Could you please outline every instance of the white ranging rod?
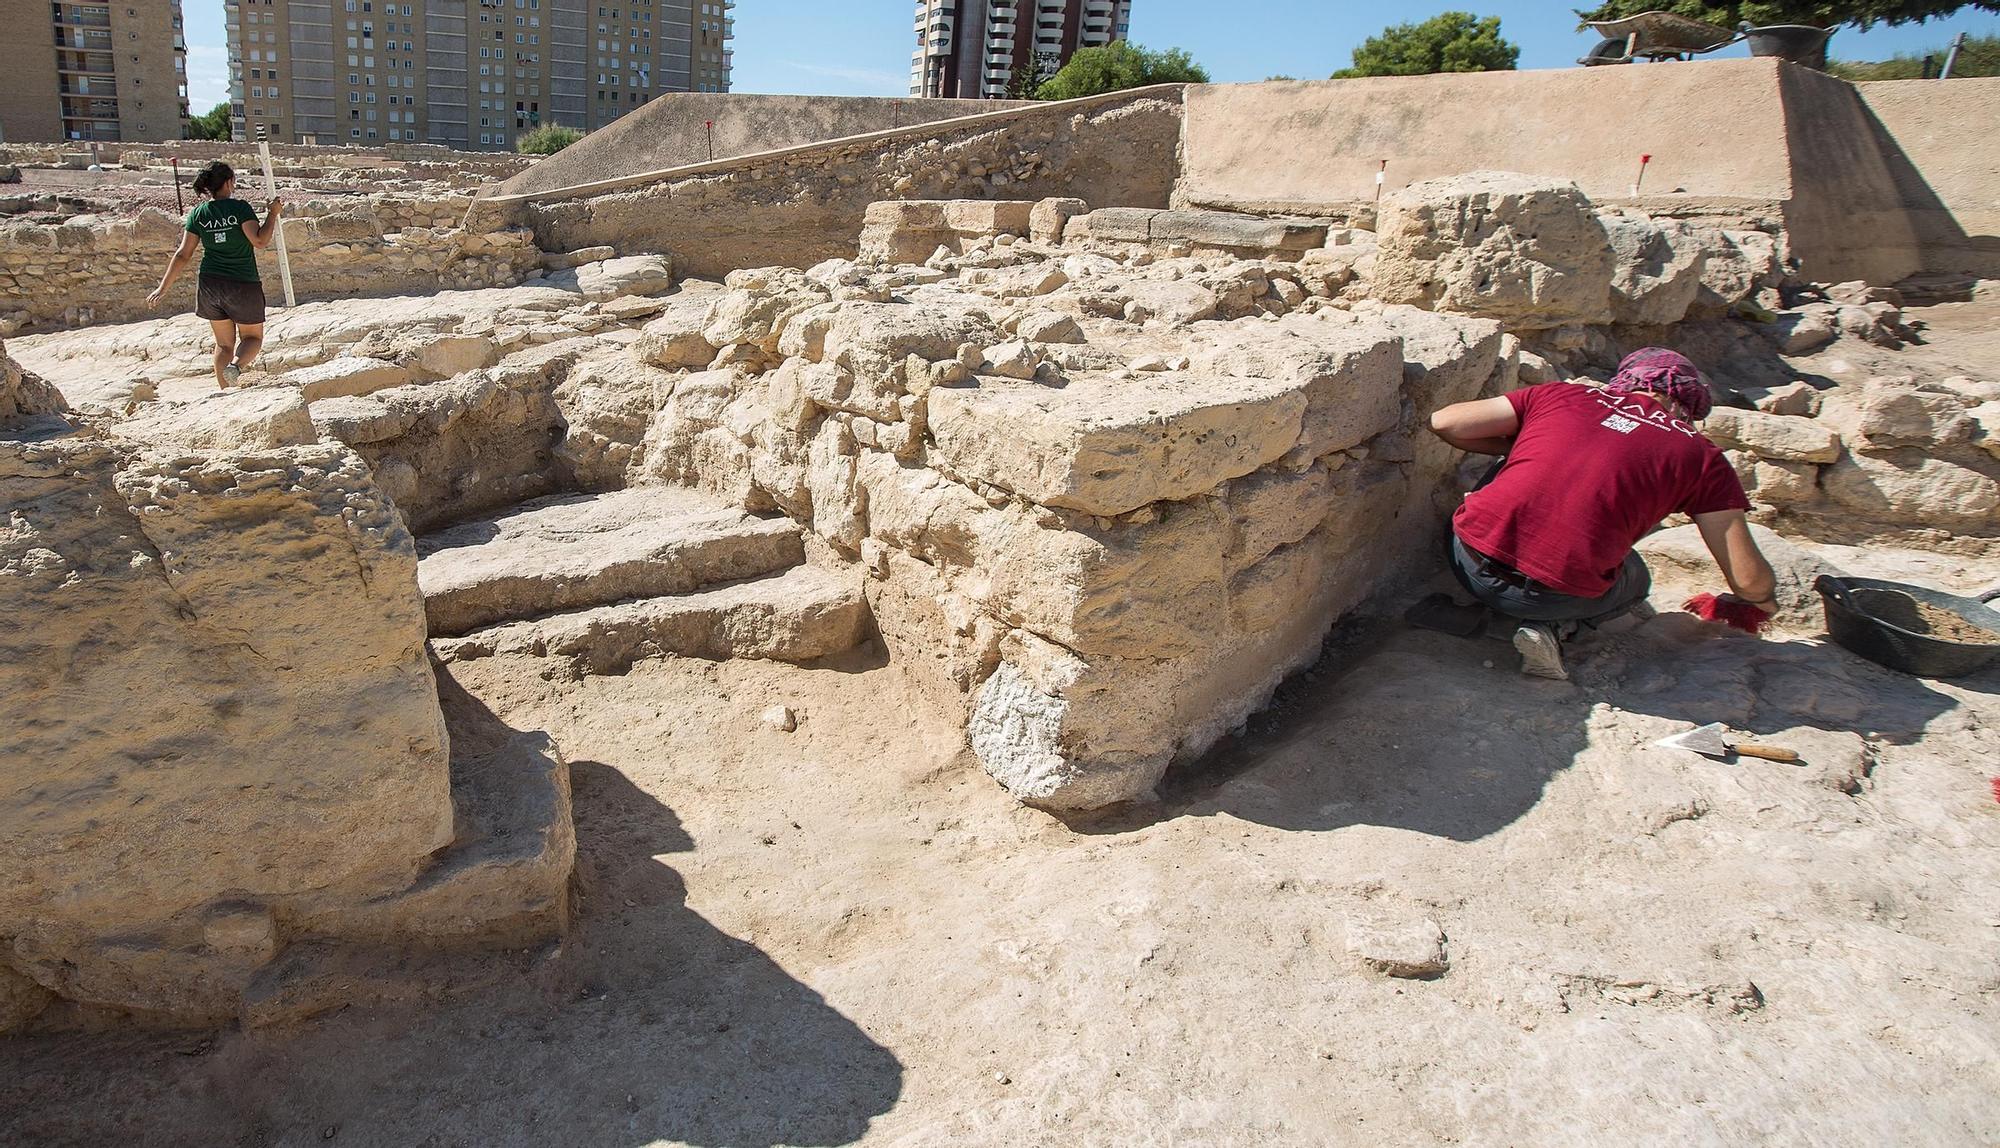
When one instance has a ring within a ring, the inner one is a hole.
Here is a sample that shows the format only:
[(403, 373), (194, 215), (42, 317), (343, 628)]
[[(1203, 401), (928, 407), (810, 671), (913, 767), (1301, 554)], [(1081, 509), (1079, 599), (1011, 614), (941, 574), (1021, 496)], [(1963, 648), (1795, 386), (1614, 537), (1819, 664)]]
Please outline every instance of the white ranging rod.
[[(296, 305), (282, 218), (275, 229), (278, 259), (285, 304), (289, 309)], [(266, 184), (267, 198), (274, 201), (277, 197), (271, 155), (268, 142), (260, 140), (258, 146)]]

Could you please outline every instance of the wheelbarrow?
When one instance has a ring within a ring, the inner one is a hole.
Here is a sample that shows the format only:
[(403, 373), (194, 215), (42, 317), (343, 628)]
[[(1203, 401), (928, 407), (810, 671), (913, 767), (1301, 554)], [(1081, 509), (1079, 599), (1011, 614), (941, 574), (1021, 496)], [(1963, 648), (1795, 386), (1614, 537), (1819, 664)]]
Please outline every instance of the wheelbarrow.
[(1652, 11), (1617, 20), (1589, 22), (1586, 26), (1603, 37), (1598, 46), (1577, 62), (1585, 66), (1632, 63), (1636, 60), (1683, 60), (1722, 49), (1735, 43), (1741, 38), (1720, 26), (1662, 11)]

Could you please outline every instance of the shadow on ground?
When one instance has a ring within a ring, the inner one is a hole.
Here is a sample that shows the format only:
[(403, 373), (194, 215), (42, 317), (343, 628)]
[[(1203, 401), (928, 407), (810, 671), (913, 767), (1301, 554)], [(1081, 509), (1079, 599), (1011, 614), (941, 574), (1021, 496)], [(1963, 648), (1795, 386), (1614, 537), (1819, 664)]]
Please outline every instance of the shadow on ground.
[[(855, 1141), (902, 1093), (902, 1066), (890, 1052), (752, 944), (719, 931), (686, 906), (686, 885), (664, 857), (696, 848), (673, 813), (610, 766), (585, 760), (572, 765), (579, 844), (575, 928), (555, 954), (515, 959), (488, 988), (413, 1009), (355, 1009), (290, 1029), (202, 1034), (68, 1035), (0, 1041), (0, 1143), (56, 1146), (122, 1142), (155, 1145), (643, 1145), (663, 1140), (705, 1145), (831, 1145)], [(480, 705), (468, 718), (461, 694), (454, 723), (499, 721)]]
[[(1204, 758), (1168, 774), (1159, 803), (1073, 824), (1080, 832), (1118, 833), (1177, 816), (1229, 816), (1289, 830), (1328, 831), (1355, 825), (1386, 826), (1459, 841), (1475, 841), (1509, 826), (1537, 805), (1551, 779), (1584, 752), (1601, 708), (1664, 719), (1657, 736), (1720, 720), (1740, 734), (1771, 736), (1802, 728), (1854, 734), (1870, 744), (1909, 744), (1959, 702), (1921, 680), (1880, 668), (1826, 641), (1756, 639), (1670, 612), (1577, 651), (1570, 684), (1525, 678), (1516, 672), (1518, 657), (1506, 642), (1414, 631), (1386, 622), (1371, 631), (1338, 634), (1317, 666), (1287, 683), (1266, 711)], [(1957, 684), (1984, 692), (1994, 689), (1991, 673)]]

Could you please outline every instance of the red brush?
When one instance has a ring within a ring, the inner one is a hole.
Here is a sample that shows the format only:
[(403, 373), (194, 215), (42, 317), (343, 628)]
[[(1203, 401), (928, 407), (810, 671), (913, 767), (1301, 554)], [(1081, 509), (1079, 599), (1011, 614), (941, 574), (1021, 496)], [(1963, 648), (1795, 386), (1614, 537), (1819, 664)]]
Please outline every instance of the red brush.
[(1706, 621), (1718, 622), (1750, 634), (1758, 634), (1770, 623), (1771, 615), (1740, 599), (1720, 597), (1712, 593), (1702, 593), (1686, 601), (1681, 608)]

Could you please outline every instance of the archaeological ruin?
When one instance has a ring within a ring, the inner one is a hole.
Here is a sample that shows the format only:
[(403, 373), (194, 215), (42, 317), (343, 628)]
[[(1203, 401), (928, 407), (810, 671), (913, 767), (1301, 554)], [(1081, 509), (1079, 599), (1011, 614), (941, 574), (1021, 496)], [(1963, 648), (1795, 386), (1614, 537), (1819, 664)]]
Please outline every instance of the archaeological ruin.
[[(1411, 646), (1347, 640), (1437, 586), (1447, 519), (1479, 468), (1427, 429), (1440, 407), (1563, 379), (1603, 380), (1626, 351), (1668, 345), (1700, 364), (1718, 402), (1704, 429), (1740, 474), (1781, 575), (1785, 643), (1714, 638), (1662, 597), (1646, 650), (1613, 645), (1585, 721), (1629, 750), (1662, 696), (1819, 749), (1781, 804), (1795, 825), (1865, 819), (1868, 778), (1910, 755), (1976, 788), (1995, 760), (1993, 679), (1948, 687), (1957, 724), (1898, 726), (1875, 709), (1910, 688), (1834, 647), (1785, 661), (1821, 632), (1811, 573), (1894, 551), (1967, 594), (2000, 582), (2000, 344), (1952, 307), (1990, 307), (2000, 268), (1995, 172), (1972, 125), (2000, 115), (2000, 80), (1852, 85), (1784, 63), (1752, 60), (1637, 68), (1160, 88), (924, 118), (884, 102), (709, 96), (679, 112), (670, 96), (550, 159), (278, 148), (297, 307), (272, 309), (263, 358), (237, 388), (217, 389), (190, 288), (146, 301), (180, 232), (167, 172), (227, 145), (126, 148), (92, 184), (58, 148), (0, 147), (26, 180), (0, 199), (0, 478), (5, 746), (0, 824), (0, 1033), (53, 1034), (231, 1025), (275, 1031), (349, 1007), (435, 1007), (486, 961), (533, 969), (621, 896), (620, 867), (590, 875), (582, 787), (616, 771), (563, 729), (669, 720), (748, 659), (802, 682), (831, 666), (951, 741), (935, 753), (981, 785), (883, 772), (886, 795), (953, 786), (919, 836), (948, 841), (960, 805), (1024, 858), (1040, 832), (1118, 844), (1120, 819), (1168, 801), (1279, 722), (1327, 722), (1325, 749), (1227, 784), (1242, 824), (1333, 826), (1397, 782), (1326, 796), (1349, 752), (1391, 764), (1430, 727), (1507, 740), (1464, 724), (1485, 702), (1459, 678), (1513, 657), (1471, 648), (1465, 670), (1422, 670)], [(1557, 978), (1564, 1023), (1611, 1009), (1776, 1025), (1782, 987), (1736, 977), (1637, 979), (1572, 970)], [(1342, 934), (1362, 973), (1418, 990), (1460, 979), (1451, 911), (1367, 893)], [(1965, 896), (1989, 952), (1935, 975), (1991, 1021), (1991, 891), (2000, 856), (1991, 798), (1952, 829), (1953, 890), (1856, 892), (1882, 906)], [(1710, 808), (1749, 818), (1721, 789), (1687, 798), (1637, 766), (1595, 766), (1657, 859)], [(1673, 522), (1643, 546), (1668, 594), (1707, 561)], [(1749, 700), (1708, 711), (1659, 650), (1682, 649)], [(750, 739), (811, 733), (812, 692), (748, 715)], [(1971, 1140), (2000, 1127), (1991, 1099), (1939, 1099)], [(1926, 1012), (1966, 1065), (1992, 1043)], [(1350, 671), (1323, 710), (1302, 711), (1299, 692)], [(1215, 911), (1245, 892), (1189, 874)], [(727, 146), (713, 159), (693, 134), (720, 118)], [(766, 846), (815, 816), (787, 804)], [(1546, 745), (1550, 772), (1597, 751)], [(1642, 145), (1654, 163), (1641, 195), (1627, 186)], [(1481, 1000), (1546, 997), (1481, 980)], [(910, 1131), (911, 1142), (952, 1140), (949, 1121)], [(1483, 781), (1410, 799), (1459, 803)]]

